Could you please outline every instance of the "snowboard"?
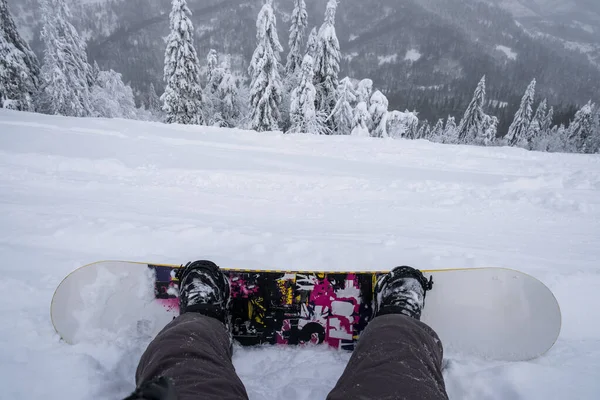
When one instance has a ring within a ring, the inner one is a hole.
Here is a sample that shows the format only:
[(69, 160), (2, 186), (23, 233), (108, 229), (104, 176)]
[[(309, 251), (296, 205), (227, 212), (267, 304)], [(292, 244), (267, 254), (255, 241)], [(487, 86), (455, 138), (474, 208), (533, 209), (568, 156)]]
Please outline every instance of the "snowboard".
[[(442, 341), (446, 354), (473, 356), (486, 359), (516, 361), (533, 359), (547, 352), (558, 338), (561, 326), (560, 308), (553, 294), (543, 283), (531, 276), (515, 270), (494, 268), (423, 271), (426, 277), (433, 276), (433, 289), (427, 293), (421, 320), (436, 331)], [(337, 349), (351, 350), (372, 318), (374, 283), (385, 271), (357, 272), (333, 272), (242, 270), (222, 268), (230, 280), (232, 303), (232, 333), (234, 340), (244, 346), (263, 345), (314, 345), (324, 344)], [(102, 261), (83, 266), (67, 276), (56, 289), (51, 306), (51, 318), (56, 331), (68, 343), (111, 341), (143, 337), (149, 340), (179, 313), (178, 307), (176, 269), (181, 266), (118, 261)]]

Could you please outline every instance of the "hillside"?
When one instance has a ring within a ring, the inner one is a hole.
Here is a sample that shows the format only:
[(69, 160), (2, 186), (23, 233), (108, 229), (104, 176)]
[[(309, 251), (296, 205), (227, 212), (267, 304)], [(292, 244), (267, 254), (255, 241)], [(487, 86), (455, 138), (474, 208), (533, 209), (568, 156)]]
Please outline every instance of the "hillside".
[[(600, 69), (591, 64), (586, 55), (565, 49), (562, 43), (532, 34), (518, 24), (510, 13), (475, 0), (380, 0), (375, 7), (360, 0), (345, 0), (340, 4), (337, 22), (337, 30), (344, 58), (342, 73), (359, 79), (370, 77), (388, 96), (393, 109), (417, 109), (423, 118), (432, 120), (452, 114), (460, 117), (472, 95), (476, 83), (483, 74), (488, 75), (489, 112), (501, 118), (501, 132), (510, 122), (524, 89), (532, 78), (538, 78), (539, 96), (547, 97), (553, 105), (582, 104), (590, 99), (597, 99), (600, 88)], [(101, 67), (119, 70), (141, 95), (152, 81), (161, 88), (164, 44), (168, 29), (169, 0), (100, 0), (74, 3), (73, 11), (77, 25), (89, 40), (89, 59), (98, 61)], [(196, 45), (201, 55), (207, 54), (210, 48), (232, 55), (234, 68), (245, 74), (255, 43), (255, 19), (260, 7), (260, 1), (230, 0), (190, 0), (196, 31)], [(34, 49), (40, 54), (41, 50), (38, 34), (37, 0), (9, 0), (25, 36), (32, 40)], [(281, 41), (287, 44), (287, 32), (291, 1), (276, 3)], [(324, 9), (324, 0), (309, 1), (309, 26), (320, 25)]]

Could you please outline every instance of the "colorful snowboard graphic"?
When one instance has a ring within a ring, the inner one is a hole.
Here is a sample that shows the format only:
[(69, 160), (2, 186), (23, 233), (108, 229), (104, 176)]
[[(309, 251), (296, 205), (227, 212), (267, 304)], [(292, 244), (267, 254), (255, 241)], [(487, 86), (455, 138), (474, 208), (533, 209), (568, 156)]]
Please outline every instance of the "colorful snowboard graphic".
[[(475, 269), (424, 271), (426, 275), (433, 275), (433, 290), (427, 293), (422, 319), (438, 333), (447, 352), (500, 360), (525, 360), (538, 357), (552, 347), (560, 332), (561, 318), (559, 306), (549, 289), (533, 277), (514, 270), (489, 268)], [(232, 304), (232, 326), (234, 339), (243, 345), (271, 344), (296, 345), (325, 343), (337, 349), (351, 350), (372, 317), (373, 289), (375, 281), (384, 272), (307, 272), (232, 270), (224, 269), (231, 282)], [(178, 314), (176, 266), (148, 264), (118, 261), (105, 261), (84, 266), (67, 276), (56, 290), (51, 307), (52, 321), (59, 335), (69, 343), (105, 340), (121, 340), (142, 335), (150, 339)]]
[[(371, 318), (372, 289), (376, 275), (368, 273), (303, 273), (252, 271), (247, 272), (226, 271), (231, 283), (233, 337), (243, 345), (270, 344), (315, 344), (326, 343), (333, 347), (352, 350), (356, 340)], [(175, 296), (177, 283), (173, 267), (148, 265), (156, 272), (156, 298), (165, 308), (174, 312), (178, 312), (178, 300)]]

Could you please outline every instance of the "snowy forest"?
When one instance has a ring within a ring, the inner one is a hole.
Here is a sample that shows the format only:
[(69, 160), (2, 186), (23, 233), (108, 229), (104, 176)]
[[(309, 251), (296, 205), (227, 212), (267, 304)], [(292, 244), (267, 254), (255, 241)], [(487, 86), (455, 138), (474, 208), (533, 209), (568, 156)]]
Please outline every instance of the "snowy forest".
[[(537, 83), (534, 76), (525, 89), (518, 109), (510, 121), (501, 121), (499, 116), (492, 115), (496, 109), (486, 97), (486, 85), (494, 76), (472, 76), (473, 96), (463, 114), (434, 120), (422, 118), (423, 110), (393, 110), (383, 90), (377, 89), (373, 79), (363, 76), (339, 76), (344, 55), (336, 31), (336, 13), (345, 3), (328, 0), (322, 17), (312, 19), (322, 21), (320, 27), (310, 28), (306, 0), (277, 0), (294, 3), (289, 25), (289, 42), (283, 44), (279, 38), (273, 0), (266, 0), (257, 17), (255, 47), (246, 72), (242, 74), (232, 68), (230, 56), (212, 49), (206, 54), (198, 54), (194, 41), (196, 35), (186, 0), (173, 0), (169, 20), (170, 31), (164, 51), (164, 93), (158, 94), (152, 82), (140, 101), (118, 71), (100, 69), (97, 60), (90, 60), (86, 51), (87, 43), (72, 23), (72, 15), (65, 0), (41, 0), (43, 56), (40, 60), (19, 33), (6, 0), (0, 0), (0, 107), (16, 110), (77, 117), (123, 118), (249, 129), (263, 131), (325, 135), (346, 135), (381, 138), (422, 139), (445, 144), (466, 144), (486, 146), (515, 146), (534, 151), (600, 153), (600, 106), (591, 101), (579, 106), (570, 121), (557, 121), (553, 104), (536, 95)], [(503, 131), (498, 128), (503, 124), (509, 127)]]

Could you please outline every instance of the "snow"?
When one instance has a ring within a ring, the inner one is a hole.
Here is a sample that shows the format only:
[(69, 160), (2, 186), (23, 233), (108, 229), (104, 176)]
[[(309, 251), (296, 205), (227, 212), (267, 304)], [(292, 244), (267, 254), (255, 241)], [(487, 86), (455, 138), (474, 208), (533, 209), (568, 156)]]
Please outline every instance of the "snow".
[(378, 57), (378, 62), (380, 66), (385, 64), (396, 63), (398, 55), (396, 54), (391, 55), (379, 56)]
[[(54, 289), (65, 275), (80, 265), (106, 258), (176, 263), (204, 257), (231, 267), (350, 270), (388, 268), (404, 263), (425, 269), (490, 266), (515, 268), (538, 277), (554, 291), (563, 311), (563, 330), (556, 346), (545, 356), (528, 362), (508, 363), (465, 358), (459, 354), (449, 354), (445, 378), (451, 399), (598, 399), (600, 390), (597, 372), (600, 368), (600, 272), (597, 264), (600, 257), (600, 156), (538, 153), (512, 148), (489, 148), (433, 144), (429, 142), (337, 136), (289, 135), (119, 120), (65, 118), (0, 110), (0, 248), (3, 254), (0, 313), (0, 355), (4, 399), (120, 399), (132, 389), (136, 363), (146, 343), (119, 342), (71, 345), (60, 342), (50, 322), (49, 307)], [(252, 399), (324, 399), (343, 370), (350, 355), (332, 350), (267, 347), (235, 350), (234, 363)]]
[(414, 49), (411, 49), (407, 51), (407, 52), (404, 59), (406, 61), (410, 61), (415, 62), (419, 60), (422, 56), (422, 55), (418, 50)]
[(512, 60), (516, 60), (517, 59), (518, 53), (514, 52), (512, 49), (512, 48), (502, 45), (498, 45), (497, 44), (496, 49), (504, 53), (508, 59)]

